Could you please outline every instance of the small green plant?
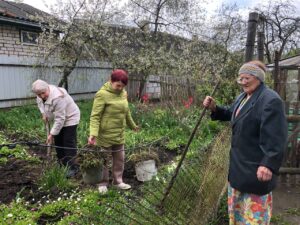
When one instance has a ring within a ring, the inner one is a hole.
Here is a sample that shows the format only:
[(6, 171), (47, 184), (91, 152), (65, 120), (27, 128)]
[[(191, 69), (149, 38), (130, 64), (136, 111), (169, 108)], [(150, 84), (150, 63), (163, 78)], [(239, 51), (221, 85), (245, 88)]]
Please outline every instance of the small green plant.
[(90, 150), (83, 151), (78, 154), (78, 157), (81, 171), (85, 171), (90, 168), (100, 167), (102, 165), (105, 158), (106, 157), (108, 157), (108, 153), (104, 152), (101, 152), (101, 150), (99, 147), (95, 146), (85, 146), (86, 149), (88, 147)]
[(34, 220), (35, 215), (36, 217), (36, 212), (28, 210), (22, 201), (18, 202), (12, 202), (12, 203), (8, 205), (0, 204), (0, 224), (14, 224), (18, 225), (27, 224), (36, 224)]
[(1, 164), (3, 165), (7, 163), (9, 158), (12, 158), (24, 160), (35, 163), (37, 163), (41, 161), (36, 157), (31, 156), (26, 150), (26, 149), (19, 145), (16, 145), (16, 147), (11, 149), (7, 147), (4, 147), (0, 148), (0, 166)]
[(155, 160), (156, 164), (158, 164), (160, 160), (159, 159), (157, 152), (156, 153), (155, 149), (149, 148), (147, 149), (142, 149), (138, 151), (137, 152), (132, 154), (128, 157), (129, 161), (136, 163), (143, 161), (150, 160)]
[(64, 191), (68, 190), (72, 188), (71, 182), (67, 179), (67, 175), (69, 168), (67, 167), (59, 166), (58, 164), (54, 164), (56, 165), (49, 167), (51, 168), (46, 168), (41, 177), (39, 182), (42, 189), (46, 191), (50, 191), (54, 189), (55, 190)]

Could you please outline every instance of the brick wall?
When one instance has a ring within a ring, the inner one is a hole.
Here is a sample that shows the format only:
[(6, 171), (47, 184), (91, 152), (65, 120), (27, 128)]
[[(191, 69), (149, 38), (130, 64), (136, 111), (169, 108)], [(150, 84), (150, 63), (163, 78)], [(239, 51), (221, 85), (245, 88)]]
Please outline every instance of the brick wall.
[(150, 75), (147, 82), (146, 86), (146, 90), (145, 93), (148, 94), (150, 99), (156, 99), (160, 98), (161, 94), (160, 76), (159, 78), (159, 76)]
[(21, 43), (21, 39), (20, 34), (21, 34), (21, 30), (27, 30), (25, 29), (8, 25), (0, 25), (0, 55), (15, 56), (33, 56), (38, 57), (40, 52), (37, 45), (32, 45), (24, 43)]

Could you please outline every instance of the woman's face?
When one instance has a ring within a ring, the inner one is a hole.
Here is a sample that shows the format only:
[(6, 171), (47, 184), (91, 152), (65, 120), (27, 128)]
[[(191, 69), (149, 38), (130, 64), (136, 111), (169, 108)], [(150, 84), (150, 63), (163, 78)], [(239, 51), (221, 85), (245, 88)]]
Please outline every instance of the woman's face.
[(48, 99), (50, 91), (49, 88), (45, 91), (43, 91), (36, 93), (37, 96), (45, 101)]
[(120, 81), (114, 81), (116, 82), (111, 82), (112, 88), (117, 91), (122, 91), (123, 89), (126, 85), (124, 84)]
[(240, 74), (238, 80), (237, 79), (238, 84), (240, 84), (243, 89), (243, 91), (249, 95), (251, 95), (257, 88), (260, 84), (260, 80), (255, 77), (255, 76), (247, 74)]

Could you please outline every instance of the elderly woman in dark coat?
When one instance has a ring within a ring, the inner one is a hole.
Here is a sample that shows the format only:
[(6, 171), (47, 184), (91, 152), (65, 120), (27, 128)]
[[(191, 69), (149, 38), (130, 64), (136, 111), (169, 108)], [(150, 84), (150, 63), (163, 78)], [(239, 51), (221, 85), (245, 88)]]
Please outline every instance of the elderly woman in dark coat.
[(240, 68), (238, 82), (243, 89), (243, 93), (239, 95), (231, 107), (225, 107), (217, 106), (214, 99), (207, 95), (203, 102), (204, 107), (210, 109), (212, 113), (210, 117), (214, 120), (231, 121), (232, 131), (232, 138), (230, 156), (230, 163), (228, 179), (228, 207), (230, 224), (270, 224), (272, 208), (272, 190), (275, 188), (278, 172), (282, 162), (283, 154), (287, 139), (287, 126), (283, 102), (277, 93), (266, 87), (264, 83), (265, 75), (265, 67), (263, 63), (259, 61), (252, 61), (245, 64)]

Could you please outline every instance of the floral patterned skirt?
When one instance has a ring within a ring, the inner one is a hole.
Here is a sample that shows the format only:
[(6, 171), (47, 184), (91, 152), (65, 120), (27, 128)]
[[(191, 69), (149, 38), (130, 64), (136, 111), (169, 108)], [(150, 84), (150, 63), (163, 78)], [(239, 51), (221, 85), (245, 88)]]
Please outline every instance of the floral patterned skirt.
[(269, 225), (271, 217), (272, 211), (272, 193), (267, 194), (261, 196), (253, 194), (243, 193), (233, 188), (228, 183), (228, 211), (229, 215), (230, 225)]

